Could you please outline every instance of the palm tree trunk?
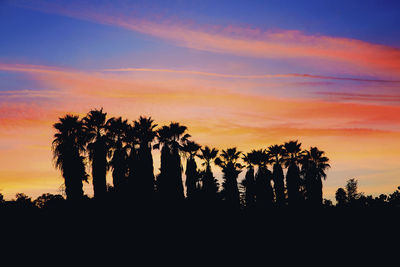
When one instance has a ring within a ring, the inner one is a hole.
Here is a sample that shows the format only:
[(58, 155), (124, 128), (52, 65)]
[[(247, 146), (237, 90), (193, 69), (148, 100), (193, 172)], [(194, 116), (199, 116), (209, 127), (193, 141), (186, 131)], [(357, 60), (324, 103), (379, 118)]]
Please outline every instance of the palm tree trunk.
[(282, 168), (280, 164), (279, 163), (275, 163), (273, 169), (273, 174), (274, 186), (276, 197), (276, 202), (278, 206), (283, 206), (285, 203), (284, 184), (284, 176)]
[(286, 176), (286, 180), (288, 195), (288, 200), (289, 206), (296, 206), (299, 204), (300, 200), (300, 175), (298, 166), (293, 163), (289, 165)]
[(107, 158), (107, 152), (105, 147), (100, 144), (96, 144), (96, 146), (92, 163), (92, 170), (93, 184), (94, 196), (96, 199), (100, 199), (105, 197), (107, 189), (106, 186)]
[(246, 173), (244, 182), (245, 190), (246, 209), (250, 209), (254, 208), (255, 204), (255, 185), (254, 168), (252, 167), (248, 169), (248, 170)]

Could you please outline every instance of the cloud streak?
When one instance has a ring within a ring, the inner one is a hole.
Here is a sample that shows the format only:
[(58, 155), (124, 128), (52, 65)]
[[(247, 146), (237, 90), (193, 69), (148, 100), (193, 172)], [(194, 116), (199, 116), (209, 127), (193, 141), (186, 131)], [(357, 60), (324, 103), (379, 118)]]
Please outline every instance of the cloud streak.
[(185, 74), (206, 76), (215, 77), (227, 78), (248, 79), (257, 79), (280, 78), (303, 78), (318, 79), (331, 80), (352, 81), (361, 82), (384, 83), (389, 83), (400, 84), (400, 80), (393, 80), (373, 79), (353, 78), (343, 77), (327, 76), (307, 74), (290, 73), (288, 74), (274, 74), (252, 75), (244, 75), (228, 74), (207, 72), (188, 70), (161, 69), (142, 68), (117, 68), (113, 69), (104, 69), (101, 71), (110, 72), (153, 72), (168, 73)]
[(353, 101), (358, 100), (365, 101), (386, 102), (400, 102), (400, 95), (396, 94), (370, 94), (356, 93), (334, 92), (315, 92), (315, 94), (325, 96), (331, 99), (340, 100), (348, 100)]

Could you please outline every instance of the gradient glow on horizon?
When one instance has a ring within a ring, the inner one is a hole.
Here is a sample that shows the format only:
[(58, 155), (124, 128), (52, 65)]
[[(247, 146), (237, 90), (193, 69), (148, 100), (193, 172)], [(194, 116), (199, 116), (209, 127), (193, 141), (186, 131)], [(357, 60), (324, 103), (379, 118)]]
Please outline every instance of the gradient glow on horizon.
[[(335, 190), (351, 178), (358, 178), (360, 191), (374, 195), (393, 192), (400, 184), (400, 4), (395, 2), (359, 1), (307, 1), (300, 4), (295, 1), (214, 1), (163, 1), (150, 3), (142, 1), (0, 1), (0, 133), (0, 191), (9, 200), (19, 191), (34, 197), (46, 192), (57, 193), (63, 181), (59, 171), (55, 170), (52, 160), (51, 143), (53, 133), (52, 124), (66, 113), (85, 115), (90, 109), (103, 107), (109, 116), (121, 116), (133, 121), (141, 115), (151, 116), (160, 125), (174, 121), (187, 125), (194, 141), (221, 149), (236, 145), (243, 152), (295, 139), (303, 143), (303, 148), (317, 146), (326, 152), (331, 161), (332, 167), (324, 184), (324, 198), (334, 199)], [(159, 153), (154, 151), (155, 167), (158, 172)], [(87, 194), (91, 194), (91, 183), (84, 186)], [(214, 171), (219, 177), (220, 171), (215, 166)]]

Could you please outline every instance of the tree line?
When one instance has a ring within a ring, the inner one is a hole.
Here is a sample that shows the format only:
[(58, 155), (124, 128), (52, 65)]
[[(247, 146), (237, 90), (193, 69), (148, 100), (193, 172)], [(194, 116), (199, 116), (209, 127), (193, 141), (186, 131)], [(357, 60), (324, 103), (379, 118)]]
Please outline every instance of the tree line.
[(375, 208), (388, 207), (400, 207), (400, 185), (393, 193), (389, 194), (381, 194), (375, 198), (371, 195), (366, 195), (362, 192), (358, 192), (358, 181), (354, 178), (351, 179), (347, 180), (345, 187), (338, 188), (335, 194), (336, 203), (336, 207), (345, 208), (360, 208), (371, 207)]
[[(107, 118), (107, 114), (101, 109), (90, 110), (84, 118), (68, 114), (60, 118), (53, 126), (56, 131), (52, 145), (55, 166), (60, 170), (64, 180), (66, 199), (72, 201), (78, 201), (84, 197), (83, 185), (91, 176), (95, 199), (104, 199), (110, 191), (121, 199), (125, 197), (137, 202), (147, 202), (157, 200), (163, 203), (178, 203), (185, 201), (209, 204), (221, 201), (227, 206), (233, 208), (258, 208), (306, 205), (318, 206), (323, 203), (322, 182), (327, 177), (326, 171), (330, 166), (324, 151), (314, 147), (304, 151), (298, 141), (289, 141), (281, 145), (274, 145), (245, 153), (238, 151), (236, 147), (219, 150), (207, 146), (203, 147), (192, 140), (187, 131), (187, 127), (176, 122), (172, 122), (168, 125), (158, 126), (151, 117), (141, 117), (131, 123), (120, 117)], [(152, 149), (160, 149), (161, 155), (159, 174), (154, 176)], [(221, 186), (211, 170), (213, 164), (221, 168), (223, 174)], [(113, 186), (108, 188), (106, 179), (107, 171), (111, 171)], [(246, 168), (245, 180), (238, 184), (238, 175)], [(197, 165), (196, 158), (201, 161), (201, 169)], [(182, 175), (184, 171), (186, 177), (184, 186)], [(186, 159), (185, 171), (181, 161)], [(283, 168), (287, 169), (285, 177)], [(89, 168), (91, 175), (86, 172)]]

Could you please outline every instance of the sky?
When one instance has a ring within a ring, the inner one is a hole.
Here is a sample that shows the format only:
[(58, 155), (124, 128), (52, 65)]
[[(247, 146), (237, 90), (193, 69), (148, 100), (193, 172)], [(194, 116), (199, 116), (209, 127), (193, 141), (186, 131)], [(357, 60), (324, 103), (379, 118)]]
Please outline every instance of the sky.
[[(195, 142), (223, 149), (234, 146), (244, 152), (298, 139), (305, 150), (314, 145), (326, 152), (332, 166), (324, 183), (324, 198), (333, 199), (336, 189), (344, 186), (348, 179), (357, 178), (360, 192), (375, 195), (394, 192), (400, 183), (400, 1), (208, 1), (46, 1), (0, 0), (0, 192), (9, 200), (21, 191), (34, 198), (46, 192), (59, 193), (63, 180), (59, 171), (55, 169), (51, 148), (54, 132), (52, 125), (62, 116), (68, 113), (83, 116), (91, 109), (103, 107), (109, 116), (121, 116), (133, 122), (141, 115), (150, 116), (161, 126), (175, 120), (185, 125)], [(156, 150), (153, 154), (158, 173), (159, 154)], [(91, 184), (85, 184), (85, 193), (92, 195)], [(214, 166), (215, 174), (220, 177), (220, 171)]]

